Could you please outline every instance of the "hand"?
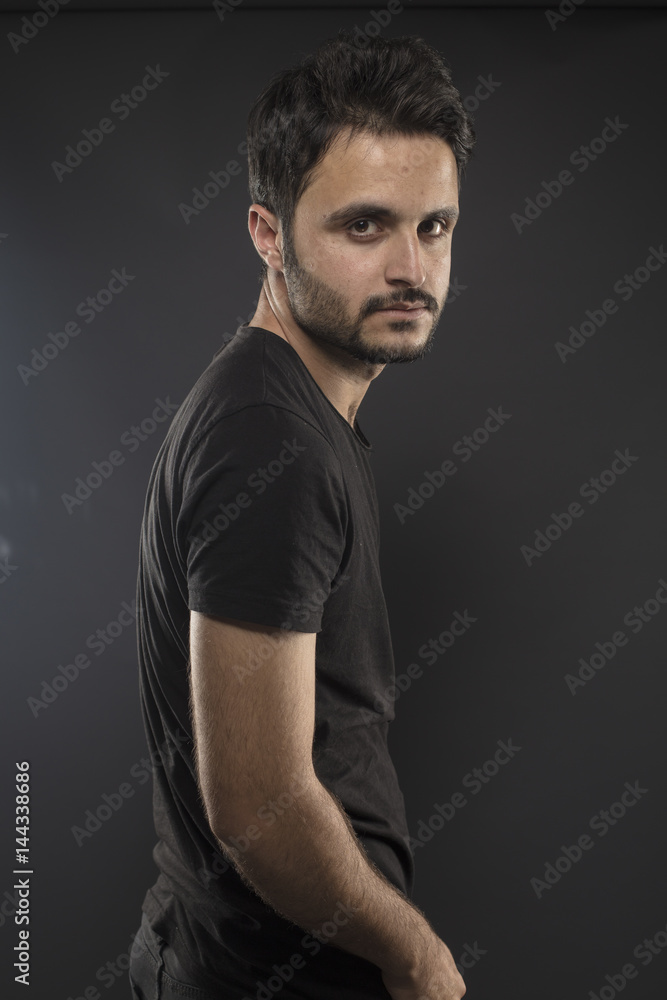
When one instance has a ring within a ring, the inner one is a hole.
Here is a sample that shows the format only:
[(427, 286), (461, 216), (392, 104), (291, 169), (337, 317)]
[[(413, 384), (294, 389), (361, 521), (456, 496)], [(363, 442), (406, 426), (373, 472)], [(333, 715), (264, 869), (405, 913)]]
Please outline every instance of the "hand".
[(434, 935), (418, 968), (411, 973), (399, 973), (382, 970), (382, 978), (385, 986), (393, 1000), (460, 1000), (466, 992), (466, 987), (463, 979), (459, 973), (450, 950), (441, 939)]

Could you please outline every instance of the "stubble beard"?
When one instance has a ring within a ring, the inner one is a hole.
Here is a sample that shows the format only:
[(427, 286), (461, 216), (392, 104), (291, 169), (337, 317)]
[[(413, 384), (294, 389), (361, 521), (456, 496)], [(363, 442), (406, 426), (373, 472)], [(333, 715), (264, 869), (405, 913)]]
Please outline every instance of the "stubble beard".
[[(371, 338), (364, 333), (363, 320), (372, 313), (391, 304), (374, 297), (363, 304), (355, 321), (349, 318), (345, 297), (301, 266), (296, 256), (290, 234), (286, 231), (283, 236), (283, 265), (287, 296), (294, 319), (302, 330), (315, 341), (337, 347), (356, 360), (375, 365), (411, 363), (424, 357), (431, 350), (437, 326), (444, 303), (438, 310), (436, 301), (433, 297), (412, 289), (400, 293), (400, 302), (425, 302), (433, 317), (431, 327), (425, 340), (417, 345), (381, 343), (380, 335)], [(394, 331), (410, 330), (416, 321), (392, 319), (388, 323)], [(392, 301), (399, 301), (398, 294)]]

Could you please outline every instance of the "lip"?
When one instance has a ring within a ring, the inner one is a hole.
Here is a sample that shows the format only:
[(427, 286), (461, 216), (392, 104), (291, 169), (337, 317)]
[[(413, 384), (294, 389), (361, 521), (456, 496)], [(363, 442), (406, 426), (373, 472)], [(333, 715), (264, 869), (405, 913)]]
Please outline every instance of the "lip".
[(378, 310), (378, 312), (381, 312), (389, 316), (400, 318), (402, 317), (417, 318), (428, 311), (426, 307), (410, 307), (408, 308), (393, 308)]

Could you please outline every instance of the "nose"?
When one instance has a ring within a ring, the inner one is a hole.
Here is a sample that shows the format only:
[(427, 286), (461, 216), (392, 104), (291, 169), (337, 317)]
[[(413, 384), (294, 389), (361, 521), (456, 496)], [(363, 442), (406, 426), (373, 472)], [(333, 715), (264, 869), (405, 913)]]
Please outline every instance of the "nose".
[(422, 255), (422, 249), (418, 233), (395, 233), (388, 246), (388, 252), (385, 270), (385, 276), (387, 281), (392, 284), (401, 282), (415, 288), (421, 287), (426, 279)]

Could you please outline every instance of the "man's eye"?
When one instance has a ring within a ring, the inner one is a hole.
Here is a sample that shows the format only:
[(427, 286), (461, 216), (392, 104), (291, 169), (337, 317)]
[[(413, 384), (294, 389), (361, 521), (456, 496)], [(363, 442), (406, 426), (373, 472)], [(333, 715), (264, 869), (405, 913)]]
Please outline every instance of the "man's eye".
[[(428, 236), (440, 237), (446, 235), (448, 231), (447, 221), (439, 218), (426, 220), (421, 226), (441, 227), (438, 230), (428, 231), (424, 234)], [(372, 235), (368, 229), (361, 230), (354, 228), (360, 226), (369, 226), (378, 225), (373, 220), (367, 219), (359, 219), (347, 226), (349, 231), (358, 236)]]
[[(363, 219), (353, 222), (348, 228), (352, 231), (356, 226), (369, 224), (373, 225), (377, 224), (371, 220), (367, 219)], [(366, 231), (360, 232), (357, 230), (355, 235), (366, 235)]]
[(447, 231), (447, 223), (445, 220), (437, 218), (438, 219), (431, 219), (427, 220), (424, 224), (433, 226), (438, 225), (441, 229), (437, 232), (428, 232), (427, 235), (435, 236), (439, 236), (446, 235)]

